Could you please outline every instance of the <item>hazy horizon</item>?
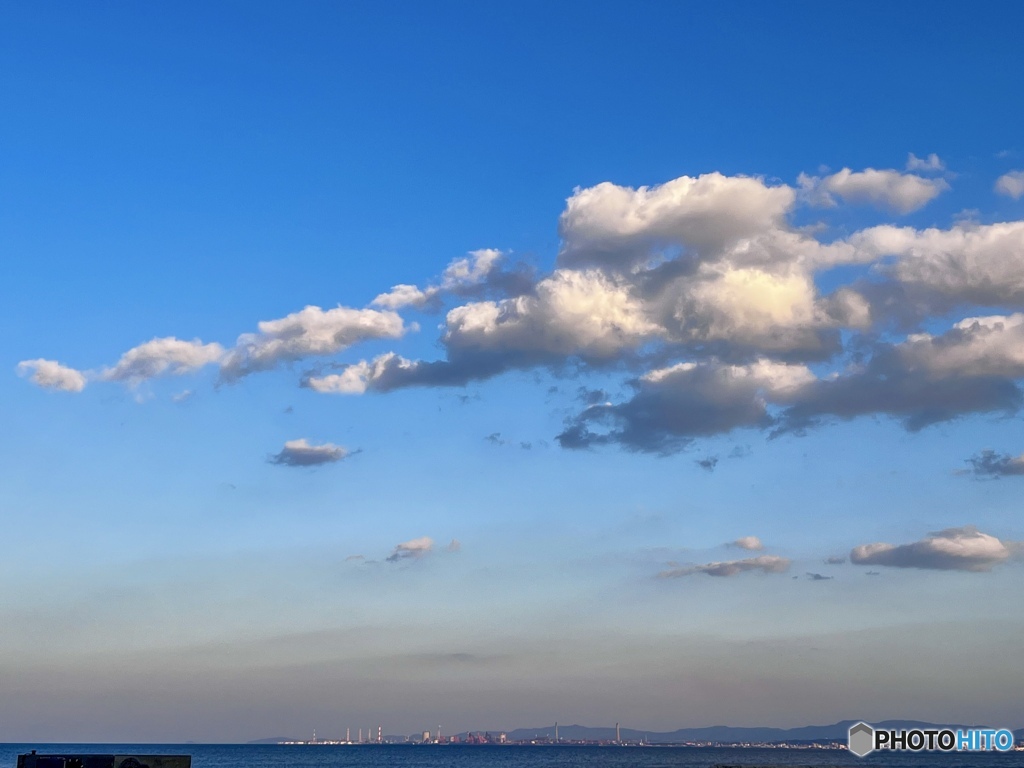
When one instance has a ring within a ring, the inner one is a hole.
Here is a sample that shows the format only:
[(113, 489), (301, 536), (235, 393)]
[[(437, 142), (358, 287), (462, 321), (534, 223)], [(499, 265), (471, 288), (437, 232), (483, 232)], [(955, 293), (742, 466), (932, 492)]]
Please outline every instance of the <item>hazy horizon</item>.
[(479, 3), (226, 3), (167, 6), (8, 4), (0, 13), (0, 318), (0, 399), (0, 742), (234, 742), (382, 724), (385, 732), (474, 731), (534, 722), (636, 722), (658, 731), (719, 724), (787, 728), (861, 717), (1020, 726), (1024, 665), (1020, 658), (1024, 464), (1024, 172), (1021, 5), (997, 4)]

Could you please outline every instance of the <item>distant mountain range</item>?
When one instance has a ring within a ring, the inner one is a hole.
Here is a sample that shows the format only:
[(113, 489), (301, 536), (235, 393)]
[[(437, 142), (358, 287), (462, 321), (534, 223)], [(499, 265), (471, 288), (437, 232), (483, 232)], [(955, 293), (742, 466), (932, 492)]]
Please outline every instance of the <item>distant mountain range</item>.
[[(714, 726), (699, 728), (685, 728), (667, 732), (648, 731), (629, 728), (620, 728), (620, 738), (624, 741), (638, 741), (642, 739), (649, 743), (663, 743), (710, 742), (725, 743), (823, 741), (846, 740), (848, 728), (859, 720), (844, 720), (830, 725), (806, 726), (788, 729), (761, 727)], [(558, 725), (558, 735), (561, 740), (610, 741), (615, 739), (615, 727), (591, 727), (575, 725)], [(995, 727), (963, 724), (940, 724), (910, 720), (890, 720), (871, 723), (875, 727), (890, 729), (925, 729)], [(535, 728), (520, 728), (506, 732), (510, 741), (523, 741), (538, 738), (554, 739), (556, 729), (553, 725)], [(247, 742), (251, 744), (271, 744), (295, 739), (281, 737)], [(1013, 731), (1017, 739), (1024, 739), (1024, 727)], [(489, 733), (498, 734), (502, 729), (491, 729)], [(466, 732), (457, 735), (465, 737)]]
[[(647, 731), (620, 727), (620, 736), (623, 741), (637, 741), (641, 739), (651, 743), (716, 742), (723, 743), (820, 741), (845, 740), (850, 726), (861, 721), (857, 720), (843, 720), (831, 725), (807, 726), (788, 729), (761, 727), (748, 727), (714, 726), (698, 728), (685, 728), (667, 732)], [(568, 740), (610, 741), (615, 739), (615, 728), (601, 727), (597, 728), (575, 725), (559, 725), (559, 739)], [(876, 727), (898, 729), (911, 729), (984, 727), (964, 724), (939, 724), (909, 720), (889, 720), (870, 724)], [(508, 732), (509, 739), (517, 741), (540, 737), (554, 738), (554, 725), (540, 728), (523, 728)], [(1024, 737), (1024, 728), (1014, 732), (1017, 738)]]
[[(637, 741), (641, 739), (653, 743), (678, 743), (690, 741), (715, 741), (721, 743), (765, 742), (770, 741), (812, 741), (845, 740), (850, 727), (860, 720), (842, 720), (830, 725), (808, 725), (797, 728), (741, 728), (725, 725), (715, 725), (705, 728), (683, 728), (666, 732), (638, 730), (634, 728), (620, 728), (620, 736), (625, 741)], [(591, 728), (581, 725), (559, 725), (558, 731), (559, 738), (572, 740), (609, 741), (615, 738), (615, 728)], [(959, 723), (928, 723), (917, 720), (885, 720), (871, 725), (878, 728), (910, 729), (917, 728), (967, 728), (986, 727)], [(508, 732), (509, 739), (516, 741), (545, 736), (554, 739), (555, 729), (554, 725), (541, 728), (520, 728)], [(1018, 739), (1024, 737), (1024, 727), (1013, 732)]]

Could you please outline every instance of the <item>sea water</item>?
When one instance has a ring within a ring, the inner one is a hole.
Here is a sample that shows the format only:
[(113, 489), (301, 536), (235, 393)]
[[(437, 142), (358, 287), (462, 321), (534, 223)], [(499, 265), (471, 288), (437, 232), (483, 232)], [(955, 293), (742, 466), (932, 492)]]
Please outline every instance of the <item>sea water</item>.
[(193, 768), (383, 768), (390, 765), (399, 768), (647, 768), (691, 768), (775, 766), (782, 768), (843, 768), (861, 766), (879, 768), (1024, 768), (1024, 752), (990, 753), (927, 753), (879, 752), (860, 759), (842, 750), (745, 748), (549, 746), (393, 745), (269, 745), (5, 744), (0, 746), (0, 768), (16, 768), (17, 755), (35, 749), (41, 754), (99, 753), (108, 754), (191, 754)]

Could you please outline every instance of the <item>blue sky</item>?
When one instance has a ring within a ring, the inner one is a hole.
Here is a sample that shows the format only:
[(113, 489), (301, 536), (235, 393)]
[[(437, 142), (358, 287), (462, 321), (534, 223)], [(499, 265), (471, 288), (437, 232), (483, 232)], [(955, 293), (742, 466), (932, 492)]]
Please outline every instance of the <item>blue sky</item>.
[(665, 729), (718, 723), (791, 726), (854, 717), (977, 721), (1017, 727), (1024, 670), (1016, 659), (1021, 544), (1024, 221), (1020, 9), (1016, 4), (514, 4), (227, 4), (6, 6), (0, 15), (0, 350), (0, 430), (0, 740), (239, 740), (383, 725), (386, 732), (510, 728), (554, 721)]

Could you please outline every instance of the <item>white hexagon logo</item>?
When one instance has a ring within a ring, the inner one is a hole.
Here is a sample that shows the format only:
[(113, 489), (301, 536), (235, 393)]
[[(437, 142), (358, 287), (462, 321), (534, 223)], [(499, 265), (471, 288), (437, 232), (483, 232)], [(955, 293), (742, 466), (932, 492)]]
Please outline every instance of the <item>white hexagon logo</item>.
[(874, 729), (869, 725), (863, 722), (859, 722), (849, 728), (848, 735), (848, 751), (859, 757), (864, 757), (874, 750)]

